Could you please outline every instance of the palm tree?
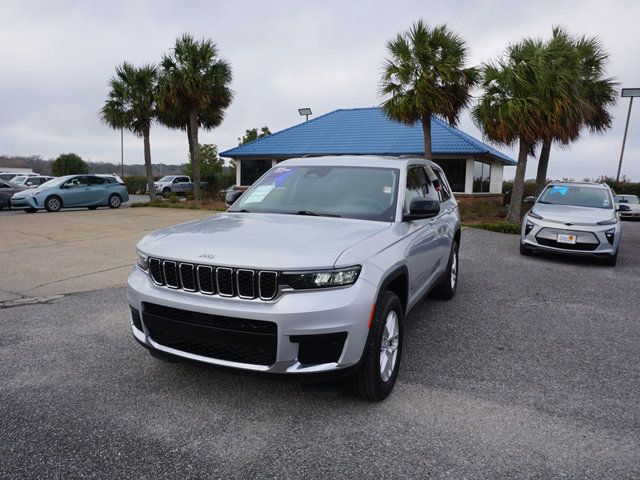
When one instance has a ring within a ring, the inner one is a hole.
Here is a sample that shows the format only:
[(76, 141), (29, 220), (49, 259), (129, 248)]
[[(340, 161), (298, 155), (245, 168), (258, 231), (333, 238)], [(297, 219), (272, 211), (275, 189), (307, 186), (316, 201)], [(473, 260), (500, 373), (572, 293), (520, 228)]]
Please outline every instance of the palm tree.
[(541, 94), (546, 94), (546, 120), (551, 128), (549, 134), (543, 137), (536, 179), (536, 186), (538, 193), (545, 187), (551, 146), (553, 141), (565, 147), (578, 139), (583, 128), (587, 128), (594, 133), (601, 133), (611, 127), (612, 117), (608, 109), (616, 103), (616, 89), (617, 83), (614, 79), (605, 77), (608, 56), (596, 37), (583, 37), (576, 39), (571, 36), (561, 27), (555, 27), (552, 32), (552, 38), (542, 47), (547, 51), (546, 62), (539, 74), (542, 83), (549, 87), (541, 90)]
[(472, 67), (465, 68), (467, 57), (467, 50), (465, 42), (445, 25), (431, 28), (419, 19), (408, 31), (398, 35), (386, 44), (391, 57), (385, 61), (380, 86), (380, 94), (387, 99), (380, 105), (389, 118), (407, 124), (412, 124), (421, 120), (423, 129), (425, 158), (432, 159), (431, 132), (431, 115), (443, 117), (452, 125), (457, 124), (460, 113), (470, 102), (470, 89), (479, 81), (479, 71)]
[(519, 142), (518, 161), (507, 219), (510, 223), (519, 223), (526, 167), (528, 156), (534, 152), (535, 145), (544, 134), (545, 123), (541, 121), (542, 101), (537, 93), (537, 69), (535, 65), (541, 61), (541, 41), (526, 40), (518, 44), (509, 46), (505, 55), (496, 61), (484, 64), (482, 68), (482, 84), (484, 92), (478, 103), (472, 110), (472, 117), (487, 138), (496, 143), (509, 146)]
[(144, 146), (144, 159), (148, 190), (151, 200), (155, 199), (155, 190), (152, 170), (150, 146), (150, 129), (152, 122), (156, 115), (156, 108), (155, 99), (157, 83), (157, 68), (152, 65), (146, 65), (138, 68), (125, 62), (120, 66), (116, 68), (116, 74), (110, 81), (110, 90), (106, 101), (99, 114), (100, 118), (113, 129), (126, 129), (143, 138)]
[(179, 128), (187, 131), (194, 186), (194, 194), (196, 198), (201, 198), (200, 175), (200, 165), (198, 151), (198, 136), (199, 128), (211, 129), (220, 125), (224, 117), (224, 111), (231, 103), (233, 94), (229, 87), (232, 77), (231, 66), (224, 60), (219, 57), (216, 45), (210, 40), (195, 41), (188, 33), (177, 39), (171, 53), (163, 56), (161, 63), (161, 72), (158, 91), (159, 120), (170, 128)]

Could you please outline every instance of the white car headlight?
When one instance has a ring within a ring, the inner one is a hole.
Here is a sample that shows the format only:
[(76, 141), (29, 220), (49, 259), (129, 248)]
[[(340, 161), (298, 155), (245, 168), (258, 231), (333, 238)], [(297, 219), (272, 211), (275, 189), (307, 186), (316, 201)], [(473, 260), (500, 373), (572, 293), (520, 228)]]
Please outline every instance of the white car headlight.
[(139, 252), (137, 252), (137, 257), (136, 264), (139, 268), (145, 272), (148, 272), (148, 258), (146, 255), (142, 254)]

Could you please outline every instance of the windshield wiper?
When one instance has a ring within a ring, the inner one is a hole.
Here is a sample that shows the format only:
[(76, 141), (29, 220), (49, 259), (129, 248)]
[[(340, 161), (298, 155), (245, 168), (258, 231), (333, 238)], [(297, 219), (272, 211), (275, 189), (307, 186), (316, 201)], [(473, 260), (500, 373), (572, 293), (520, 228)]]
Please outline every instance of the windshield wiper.
[(296, 212), (297, 215), (314, 216), (316, 216), (337, 217), (338, 218), (342, 216), (335, 214), (322, 213), (322, 214), (307, 210), (300, 210)]

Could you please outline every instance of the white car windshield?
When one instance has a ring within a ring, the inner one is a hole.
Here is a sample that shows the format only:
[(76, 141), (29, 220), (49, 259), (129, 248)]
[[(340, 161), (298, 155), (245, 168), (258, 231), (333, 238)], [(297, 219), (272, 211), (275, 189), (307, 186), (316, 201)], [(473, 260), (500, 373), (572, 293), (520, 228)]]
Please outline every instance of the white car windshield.
[(17, 185), (24, 185), (27, 180), (30, 177), (24, 176), (19, 176), (15, 177), (11, 180), (12, 182), (13, 183)]
[(596, 187), (577, 185), (551, 185), (545, 189), (538, 201), (541, 204), (562, 205), (608, 209), (613, 208), (611, 197), (607, 189)]
[(169, 182), (173, 181), (174, 177), (175, 176), (164, 176), (157, 181), (162, 182)]
[(637, 196), (631, 195), (627, 196), (616, 196), (615, 199), (617, 203), (634, 204), (640, 204), (640, 201)]
[(228, 211), (328, 216), (343, 217), (390, 222), (394, 221), (397, 197), (399, 170), (391, 168), (307, 165), (303, 166), (288, 166), (274, 167), (264, 175), (248, 190), (240, 198)]

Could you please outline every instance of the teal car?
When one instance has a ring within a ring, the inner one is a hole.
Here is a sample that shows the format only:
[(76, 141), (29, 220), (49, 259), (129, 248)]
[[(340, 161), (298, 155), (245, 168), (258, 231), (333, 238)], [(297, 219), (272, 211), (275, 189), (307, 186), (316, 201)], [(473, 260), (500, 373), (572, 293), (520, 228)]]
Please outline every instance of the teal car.
[(129, 197), (126, 187), (118, 182), (113, 177), (92, 175), (70, 175), (53, 179), (41, 185), (37, 188), (16, 193), (11, 199), (11, 208), (16, 209), (22, 209), (29, 213), (33, 213), (40, 209), (45, 209), (50, 212), (56, 212), (63, 208), (71, 208), (86, 207), (92, 210), (102, 206), (113, 208), (119, 208), (122, 203), (128, 201)]

